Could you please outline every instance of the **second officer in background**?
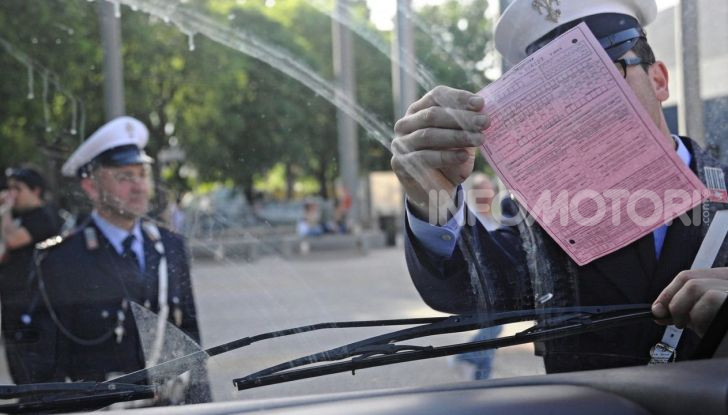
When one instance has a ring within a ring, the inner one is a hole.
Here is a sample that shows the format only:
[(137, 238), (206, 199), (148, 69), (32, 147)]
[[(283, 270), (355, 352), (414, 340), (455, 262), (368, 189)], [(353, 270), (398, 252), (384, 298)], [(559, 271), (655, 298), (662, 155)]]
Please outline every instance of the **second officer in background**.
[[(145, 356), (131, 307), (132, 302), (140, 304), (173, 323), (198, 343), (200, 339), (187, 255), (183, 238), (145, 219), (148, 208), (151, 184), (148, 166), (153, 160), (142, 151), (148, 140), (148, 129), (139, 121), (130, 117), (119, 117), (105, 124), (78, 148), (63, 166), (62, 173), (67, 176), (78, 176), (81, 187), (93, 206), (89, 219), (60, 243), (50, 243), (40, 249), (40, 279), (47, 304), (58, 328), (54, 378), (61, 379), (102, 381), (122, 373), (127, 373), (144, 368), (150, 356)], [(192, 379), (192, 389), (198, 389), (197, 396), (188, 397), (187, 402), (208, 400), (206, 375), (203, 379)]]

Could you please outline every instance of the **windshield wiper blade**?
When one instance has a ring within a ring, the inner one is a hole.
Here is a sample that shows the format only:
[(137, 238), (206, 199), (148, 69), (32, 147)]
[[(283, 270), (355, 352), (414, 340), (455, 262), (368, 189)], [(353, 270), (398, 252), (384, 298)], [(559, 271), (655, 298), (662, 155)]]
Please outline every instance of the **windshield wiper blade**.
[(115, 403), (120, 402), (155, 398), (158, 389), (154, 386), (119, 383), (81, 382), (67, 383), (59, 382), (57, 383), (47, 383), (12, 385), (0, 385), (0, 399), (29, 398), (16, 403), (0, 405), (0, 413), (53, 413), (84, 410), (93, 410), (102, 408)]
[[(547, 316), (578, 312), (591, 314), (626, 310), (649, 309), (648, 305), (634, 305), (548, 308), (537, 310), (525, 310), (502, 313), (491, 316), (482, 315), (462, 316), (451, 316), (405, 319), (330, 322), (285, 329), (242, 338), (167, 361), (154, 366), (126, 374), (108, 381), (119, 383), (134, 383), (147, 382), (150, 378), (163, 379), (170, 379), (189, 370), (209, 357), (235, 350), (263, 340), (309, 332), (323, 329), (377, 327), (402, 325), (423, 325), (366, 340), (364, 344), (356, 343), (357, 348), (370, 344), (387, 343), (438, 334), (472, 330), (484, 327), (512, 322), (545, 318)], [(493, 322), (493, 317), (500, 320)], [(282, 368), (288, 369), (294, 366)]]
[(257, 342), (269, 339), (325, 329), (374, 327), (389, 326), (411, 325), (433, 323), (448, 319), (448, 317), (430, 317), (426, 318), (402, 319), (355, 321), (328, 322), (280, 330), (234, 340), (229, 342), (185, 355), (159, 364), (154, 366), (133, 372), (111, 379), (106, 382), (121, 383), (133, 383), (146, 382), (152, 377), (168, 379), (179, 375), (189, 370), (195, 365), (210, 357), (242, 348)]
[(82, 394), (91, 395), (111, 391), (119, 392), (122, 391), (141, 391), (150, 389), (151, 387), (147, 385), (142, 385), (113, 382), (50, 382), (48, 383), (20, 384), (16, 385), (12, 384), (0, 385), (0, 399), (10, 399), (33, 395), (52, 393), (61, 393)]
[[(498, 313), (487, 317), (470, 315), (454, 316), (442, 321), (378, 336), (283, 363), (232, 381), (238, 389), (242, 390), (296, 380), (384, 365), (439, 357), (473, 351), (503, 347), (570, 336), (628, 324), (653, 317), (648, 304), (621, 306), (568, 307)], [(465, 331), (528, 320), (540, 320), (536, 325), (513, 336), (439, 347), (396, 345), (391, 343), (404, 340), (425, 337), (433, 335)], [(320, 365), (310, 368), (294, 369), (298, 367), (319, 363), (342, 360), (352, 357), (349, 361)]]

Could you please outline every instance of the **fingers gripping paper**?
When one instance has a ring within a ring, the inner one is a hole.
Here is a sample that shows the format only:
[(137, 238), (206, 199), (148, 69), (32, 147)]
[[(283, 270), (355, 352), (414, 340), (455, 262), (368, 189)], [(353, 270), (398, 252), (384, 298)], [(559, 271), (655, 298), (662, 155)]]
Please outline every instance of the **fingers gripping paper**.
[(486, 158), (525, 208), (578, 265), (583, 265), (628, 245), (702, 202), (708, 190), (677, 156), (673, 144), (656, 126), (631, 89), (585, 24), (580, 24), (521, 62), (502, 77), (479, 92), (486, 102), (484, 111), (491, 117), (491, 125), (484, 133), (487, 139), (481, 149)]

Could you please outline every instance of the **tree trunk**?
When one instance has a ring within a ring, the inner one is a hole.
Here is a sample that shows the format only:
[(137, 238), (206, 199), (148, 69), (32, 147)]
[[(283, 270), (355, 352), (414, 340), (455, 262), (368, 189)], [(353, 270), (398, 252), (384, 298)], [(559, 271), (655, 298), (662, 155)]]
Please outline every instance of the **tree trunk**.
[(161, 175), (161, 166), (157, 163), (152, 163), (151, 169), (154, 186), (154, 194), (148, 215), (153, 219), (158, 220), (164, 220), (163, 215), (168, 203), (166, 187), (162, 182)]
[(246, 177), (242, 179), (243, 192), (248, 203), (252, 204), (254, 197), (253, 179), (252, 175)]
[(316, 173), (317, 179), (320, 186), (319, 195), (326, 201), (329, 197), (329, 181), (327, 180), (327, 176), (328, 162), (322, 158), (319, 162), (319, 169)]
[(290, 161), (285, 163), (285, 171), (286, 193), (286, 200), (293, 200), (294, 195), (295, 176), (293, 170), (293, 165)]

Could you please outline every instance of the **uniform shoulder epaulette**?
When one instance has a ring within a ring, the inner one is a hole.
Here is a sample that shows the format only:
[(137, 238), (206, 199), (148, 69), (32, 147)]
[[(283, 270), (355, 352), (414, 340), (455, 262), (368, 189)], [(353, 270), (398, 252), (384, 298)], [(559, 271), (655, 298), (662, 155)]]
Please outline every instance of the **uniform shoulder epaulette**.
[(46, 250), (52, 248), (61, 244), (65, 239), (62, 235), (57, 235), (36, 243), (35, 245), (35, 249), (40, 250)]
[(70, 239), (75, 237), (82, 232), (85, 233), (85, 229), (89, 229), (85, 226), (80, 226), (73, 229), (67, 231), (59, 235), (53, 236), (47, 239), (36, 243), (35, 245), (35, 249), (40, 250), (47, 250), (59, 246)]

